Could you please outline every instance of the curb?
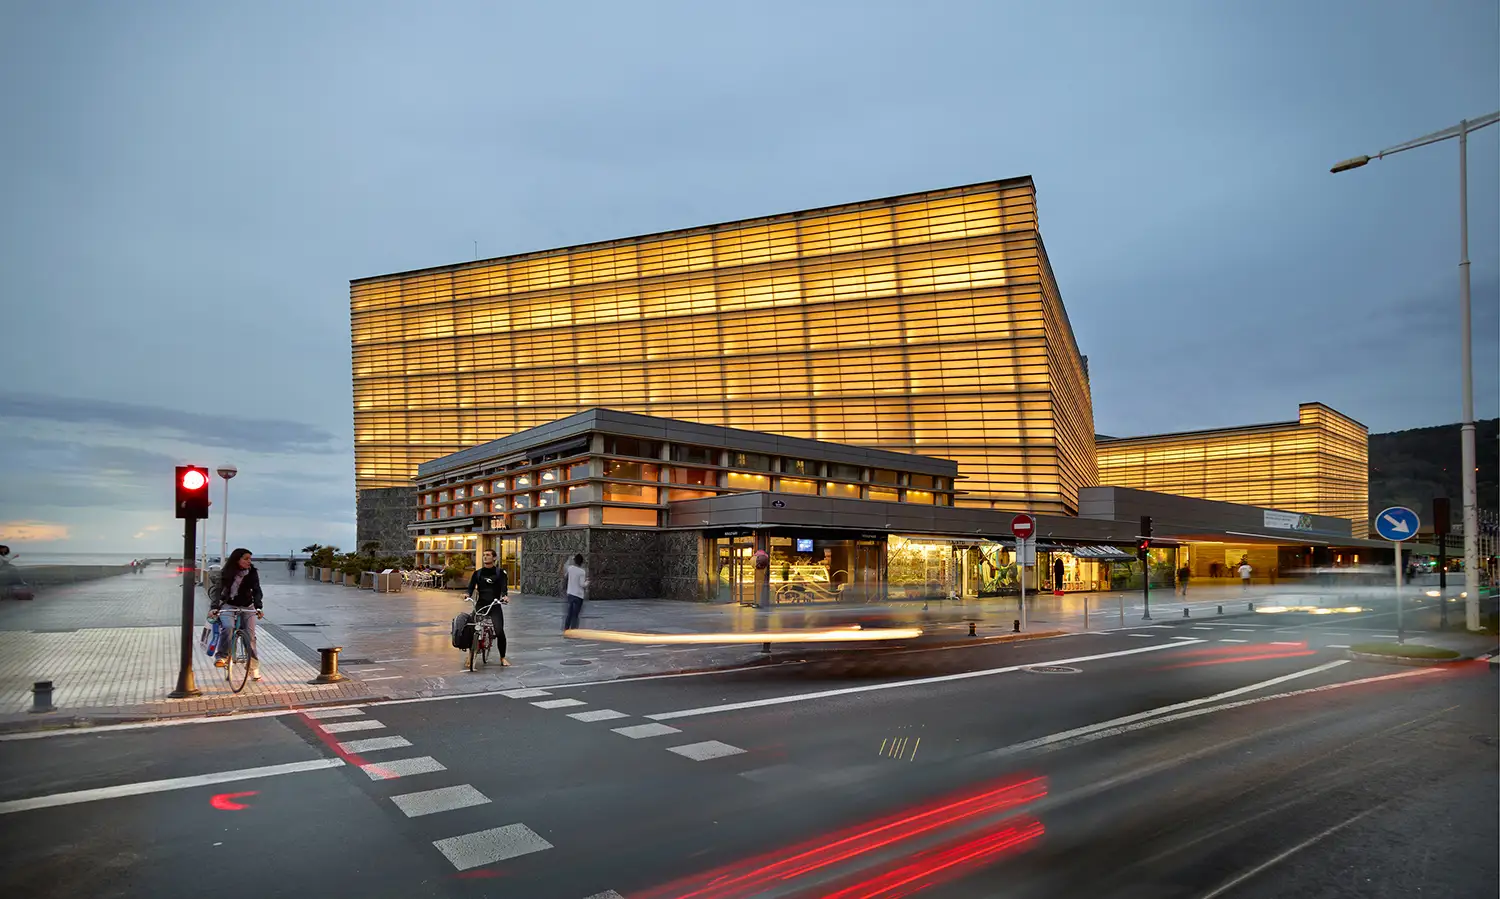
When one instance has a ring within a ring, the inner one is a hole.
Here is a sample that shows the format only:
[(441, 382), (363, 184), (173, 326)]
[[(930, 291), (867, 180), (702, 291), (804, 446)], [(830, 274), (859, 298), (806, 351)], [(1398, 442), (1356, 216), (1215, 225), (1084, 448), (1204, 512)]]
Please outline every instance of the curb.
[[(1446, 659), (1407, 658), (1387, 655), (1357, 652), (1347, 649), (1346, 654), (1349, 659), (1399, 665), (1409, 667), (1445, 667), (1475, 660), (1475, 656), (1462, 656)], [(1495, 659), (1491, 659), (1492, 665)]]
[(364, 696), (305, 703), (289, 706), (283, 703), (268, 704), (211, 712), (192, 711), (188, 712), (137, 713), (125, 712), (119, 714), (89, 713), (55, 717), (34, 716), (27, 719), (0, 723), (0, 736), (43, 731), (56, 731), (124, 724), (150, 723), (155, 721), (233, 718), (239, 715), (272, 712), (283, 712), (390, 701), (390, 696)]

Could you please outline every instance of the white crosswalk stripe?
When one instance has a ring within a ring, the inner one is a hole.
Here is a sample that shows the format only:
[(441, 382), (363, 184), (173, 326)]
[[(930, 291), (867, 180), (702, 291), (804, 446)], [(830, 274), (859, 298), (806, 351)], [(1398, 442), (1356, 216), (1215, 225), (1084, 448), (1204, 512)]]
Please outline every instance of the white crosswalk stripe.
[(553, 848), (552, 844), (523, 824), (518, 823), (436, 841), (432, 843), (459, 871), (463, 871), (535, 852)]
[(340, 733), (361, 731), (386, 728), (384, 724), (375, 720), (367, 719), (358, 721), (340, 722), (319, 725), (320, 729), (327, 733), (334, 734)]
[(461, 785), (392, 796), (390, 800), (408, 817), (416, 817), (491, 803), (491, 800), (471, 785)]
[(585, 899), (626, 899), (620, 894), (613, 890), (606, 890), (606, 891), (594, 894)]
[(360, 767), (373, 780), (385, 780), (425, 773), (429, 773), (447, 770), (445, 766), (430, 756), (365, 763)]
[(309, 710), (302, 713), (306, 718), (317, 720), (362, 716), (366, 713), (361, 709), (348, 707), (337, 707), (333, 708)]
[(567, 698), (541, 701), (532, 703), (535, 707), (547, 709), (563, 708), (584, 705), (587, 703), (577, 699)]
[(743, 749), (717, 741), (705, 741), (703, 742), (668, 748), (669, 751), (697, 761), (702, 761), (731, 755), (745, 753)]
[(1232, 643), (1246, 643), (1250, 641), (1244, 639), (1226, 638), (1222, 638), (1217, 642)]
[(644, 724), (611, 729), (614, 732), (635, 739), (639, 739), (681, 732), (680, 729), (657, 723)]
[(584, 722), (591, 722), (605, 720), (610, 720), (629, 717), (629, 714), (610, 709), (599, 709), (582, 712), (569, 713), (568, 717)]
[(355, 754), (389, 749), (409, 747), (413, 744), (404, 737), (396, 736), (382, 737), (344, 742), (338, 744), (343, 751)]
[(522, 699), (539, 697), (552, 695), (549, 691), (540, 689), (515, 689), (517, 690), (500, 691), (500, 694), (509, 698)]

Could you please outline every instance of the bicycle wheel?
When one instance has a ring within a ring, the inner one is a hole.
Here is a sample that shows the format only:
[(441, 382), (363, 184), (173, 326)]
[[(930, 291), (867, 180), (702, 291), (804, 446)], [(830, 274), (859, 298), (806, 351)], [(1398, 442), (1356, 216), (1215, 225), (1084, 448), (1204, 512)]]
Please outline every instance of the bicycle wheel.
[(248, 636), (244, 630), (236, 629), (232, 635), (230, 649), (229, 680), (232, 691), (237, 694), (242, 691), (249, 678), (251, 657)]
[(486, 638), (482, 644), (480, 649), (481, 657), (481, 663), (487, 665), (488, 657), (488, 653), (490, 646), (490, 640), (486, 632)]

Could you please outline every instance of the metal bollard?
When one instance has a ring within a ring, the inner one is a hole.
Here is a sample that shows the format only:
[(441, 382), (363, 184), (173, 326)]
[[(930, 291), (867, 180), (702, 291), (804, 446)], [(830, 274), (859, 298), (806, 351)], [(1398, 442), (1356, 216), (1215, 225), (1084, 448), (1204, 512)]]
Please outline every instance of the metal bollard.
[(1187, 607), (1183, 607), (1183, 618), (1190, 618), (1190, 611)]
[(1217, 606), (1217, 613), (1218, 615), (1222, 615), (1224, 614), (1222, 605), (1218, 605), (1220, 606)]
[(766, 641), (763, 645), (762, 652), (765, 654), (769, 654), (772, 652), (771, 643)]
[(969, 622), (969, 636), (976, 636), (976, 626), (974, 622)]
[(318, 649), (321, 657), (320, 674), (310, 683), (319, 684), (336, 683), (346, 679), (338, 670), (338, 654), (343, 647), (336, 646)]
[(34, 682), (32, 690), (34, 699), (32, 708), (28, 711), (32, 713), (43, 713), (52, 712), (56, 710), (52, 700), (53, 683), (49, 681)]
[(1020, 622), (1018, 618), (1013, 621), (1013, 633), (1020, 633)]

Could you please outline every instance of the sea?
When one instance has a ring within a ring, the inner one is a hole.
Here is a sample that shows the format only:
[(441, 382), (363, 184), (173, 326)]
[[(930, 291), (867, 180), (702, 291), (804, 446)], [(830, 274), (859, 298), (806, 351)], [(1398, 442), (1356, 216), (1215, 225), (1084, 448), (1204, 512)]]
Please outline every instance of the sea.
[(35, 552), (20, 550), (14, 547), (8, 561), (19, 567), (61, 566), (128, 565), (132, 560), (152, 558), (156, 559), (175, 558), (181, 554), (180, 549), (177, 553), (163, 552), (135, 554), (125, 553), (89, 553)]

